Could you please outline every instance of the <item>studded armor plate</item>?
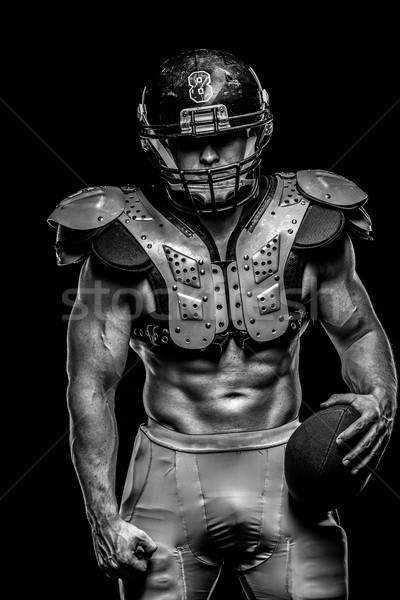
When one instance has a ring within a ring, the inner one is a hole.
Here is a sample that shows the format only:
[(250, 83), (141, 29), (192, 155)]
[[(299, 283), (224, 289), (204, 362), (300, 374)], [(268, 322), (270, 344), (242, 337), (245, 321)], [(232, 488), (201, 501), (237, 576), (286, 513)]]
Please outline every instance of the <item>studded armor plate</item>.
[(230, 320), (236, 329), (247, 332), (254, 341), (264, 342), (279, 337), (288, 328), (289, 314), (283, 280), (284, 267), (298, 229), (310, 202), (296, 191), (294, 174), (280, 174), (276, 191), (267, 208), (257, 221), (244, 228), (237, 241), (236, 250), (237, 260), (230, 263), (226, 270), (227, 287), (221, 266), (212, 263), (206, 243), (185, 223), (178, 227), (156, 209), (146, 198), (140, 189), (134, 190), (129, 207), (118, 218), (141, 245), (161, 274), (167, 286), (168, 292), (170, 338), (176, 345), (184, 348), (201, 349), (211, 344), (216, 334), (226, 331)]
[(275, 195), (253, 230), (244, 229), (238, 239), (236, 249), (237, 264), (229, 266), (231, 270), (237, 268), (239, 284), (245, 327), (252, 339), (264, 342), (279, 337), (287, 330), (289, 319), (289, 313), (283, 281), (284, 268), (295, 237), (309, 204), (295, 189), (295, 174), (281, 174), (278, 178), (278, 183)]
[[(175, 344), (181, 347), (196, 349), (208, 346), (213, 340), (217, 329), (216, 316), (215, 287), (221, 286), (221, 275), (217, 267), (213, 268), (208, 249), (202, 240), (187, 225), (179, 229), (153, 207), (147, 200), (139, 188), (134, 193), (129, 215), (125, 213), (118, 218), (127, 227), (149, 256), (161, 274), (167, 286), (169, 303), (169, 323), (170, 335)], [(218, 295), (218, 305), (225, 304)]]

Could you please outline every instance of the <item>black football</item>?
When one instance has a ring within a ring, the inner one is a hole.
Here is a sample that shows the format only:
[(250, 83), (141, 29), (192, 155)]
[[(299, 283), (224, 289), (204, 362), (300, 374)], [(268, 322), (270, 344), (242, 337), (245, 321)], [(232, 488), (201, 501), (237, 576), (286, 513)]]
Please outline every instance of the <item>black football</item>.
[(340, 446), (336, 442), (337, 436), (354, 422), (361, 414), (350, 405), (336, 405), (318, 411), (301, 423), (291, 436), (287, 444), (285, 456), (285, 475), (289, 492), (296, 501), (310, 507), (314, 506), (328, 510), (339, 507), (355, 497), (364, 487), (371, 473), (371, 469), (365, 468), (355, 475), (351, 474), (351, 468), (344, 466), (342, 461), (344, 457), (357, 443), (361, 436), (355, 436)]

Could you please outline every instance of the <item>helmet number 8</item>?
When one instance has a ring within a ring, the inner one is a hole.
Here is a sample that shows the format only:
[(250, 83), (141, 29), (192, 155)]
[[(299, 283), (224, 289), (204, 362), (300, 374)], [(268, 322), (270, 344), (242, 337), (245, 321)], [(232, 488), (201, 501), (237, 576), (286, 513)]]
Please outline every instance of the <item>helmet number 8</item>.
[(192, 100), (197, 103), (202, 102), (207, 102), (211, 97), (213, 93), (212, 85), (210, 85), (211, 81), (210, 74), (204, 71), (197, 71), (191, 73), (188, 78), (189, 86), (190, 86), (189, 95)]

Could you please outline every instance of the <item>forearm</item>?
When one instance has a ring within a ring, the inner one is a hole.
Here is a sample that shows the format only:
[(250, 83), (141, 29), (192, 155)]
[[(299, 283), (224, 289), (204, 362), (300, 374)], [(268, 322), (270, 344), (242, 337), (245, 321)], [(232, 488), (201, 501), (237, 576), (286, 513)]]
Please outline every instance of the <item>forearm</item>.
[(351, 391), (358, 394), (373, 394), (379, 399), (382, 410), (387, 411), (392, 417), (396, 409), (397, 389), (397, 377), (394, 359), (388, 339), (381, 327), (377, 327), (368, 331), (358, 339), (354, 340), (341, 354), (342, 376)]
[(72, 459), (83, 493), (88, 519), (92, 522), (106, 520), (118, 514), (118, 508), (115, 491), (116, 466), (118, 446), (118, 433), (114, 410), (114, 390), (106, 392), (99, 387), (85, 386), (81, 383), (76, 382), (69, 385), (68, 392), (68, 405), (70, 416), (70, 443)]

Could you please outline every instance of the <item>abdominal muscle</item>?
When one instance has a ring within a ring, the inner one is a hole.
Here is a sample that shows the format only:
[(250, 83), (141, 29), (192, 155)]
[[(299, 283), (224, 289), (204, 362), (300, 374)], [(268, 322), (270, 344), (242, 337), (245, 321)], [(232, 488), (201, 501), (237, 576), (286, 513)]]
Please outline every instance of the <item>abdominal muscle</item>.
[(204, 353), (204, 358), (190, 357), (190, 353), (175, 355), (173, 351), (160, 354), (152, 352), (144, 343), (132, 340), (132, 346), (142, 359), (147, 370), (143, 393), (144, 408), (148, 416), (169, 428), (183, 433), (192, 434), (268, 429), (283, 425), (297, 417), (301, 401), (301, 389), (298, 372), (299, 337), (267, 349), (246, 355), (232, 338), (218, 361)]

